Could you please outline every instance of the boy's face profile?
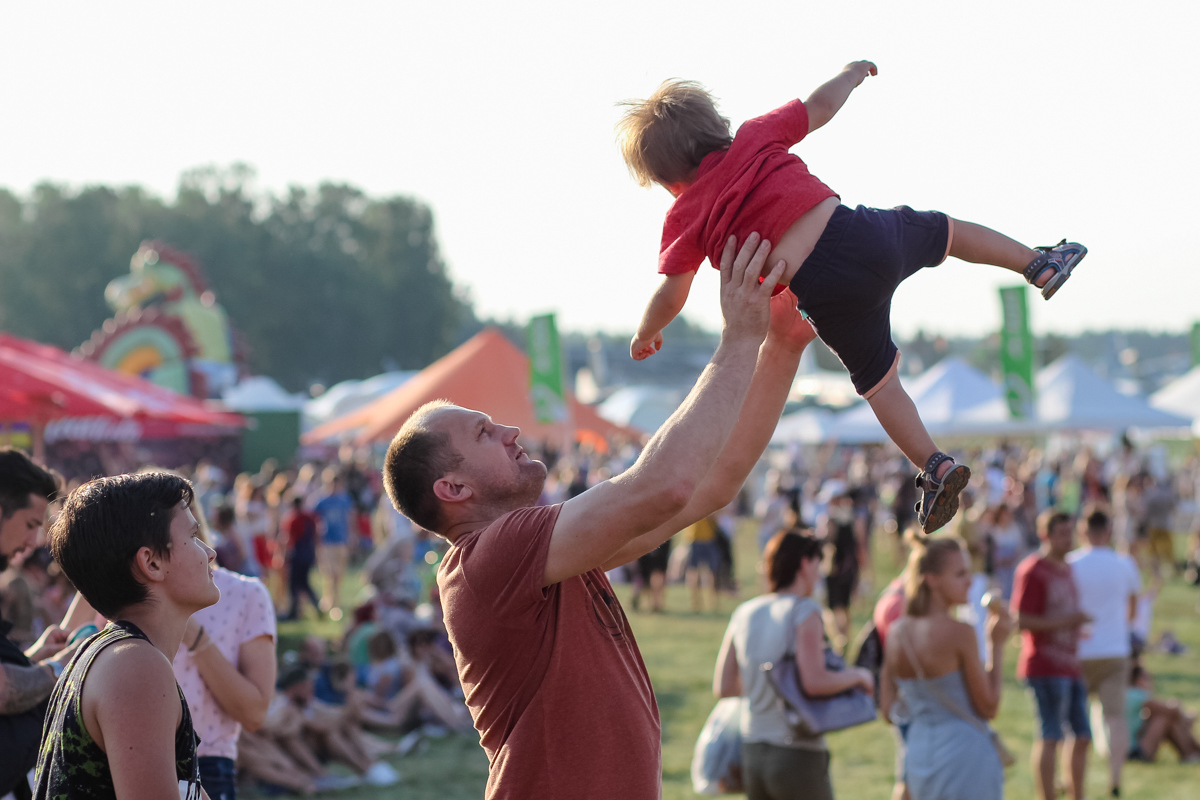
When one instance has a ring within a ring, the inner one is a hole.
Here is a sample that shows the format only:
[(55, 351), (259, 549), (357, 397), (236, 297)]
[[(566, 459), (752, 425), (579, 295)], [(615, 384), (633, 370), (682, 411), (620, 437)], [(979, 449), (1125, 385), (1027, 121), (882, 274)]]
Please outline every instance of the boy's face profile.
[(215, 551), (201, 540), (199, 524), (186, 503), (182, 501), (173, 508), (170, 529), (170, 547), (169, 560), (163, 564), (165, 574), (164, 589), (181, 605), (202, 608), (215, 604), (220, 598), (220, 592), (212, 581), (212, 570), (215, 565)]

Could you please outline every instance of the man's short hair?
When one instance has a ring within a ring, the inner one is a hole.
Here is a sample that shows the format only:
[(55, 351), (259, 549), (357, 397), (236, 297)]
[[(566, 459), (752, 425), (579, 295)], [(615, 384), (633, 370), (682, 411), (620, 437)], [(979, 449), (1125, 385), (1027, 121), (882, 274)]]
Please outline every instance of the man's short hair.
[(622, 102), (626, 112), (618, 125), (618, 138), (623, 157), (632, 175), (645, 187), (656, 181), (664, 185), (684, 181), (709, 153), (727, 149), (732, 142), (729, 121), (719, 114), (714, 99), (698, 82), (668, 79), (648, 99)]
[(383, 470), (383, 479), (386, 492), (397, 509), (421, 528), (436, 532), (441, 532), (443, 520), (441, 505), (434, 493), (433, 486), (435, 482), (461, 465), (464, 457), (454, 450), (448, 433), (428, 429), (426, 422), (431, 412), (453, 405), (446, 400), (436, 400), (422, 406), (411, 415), (394, 437), (386, 452)]
[(1070, 515), (1064, 512), (1053, 509), (1049, 509), (1041, 513), (1037, 520), (1037, 530), (1040, 538), (1046, 538), (1053, 529), (1057, 526), (1064, 523), (1070, 523), (1071, 519)]
[(1099, 509), (1095, 509), (1087, 515), (1085, 524), (1088, 534), (1102, 534), (1107, 532), (1109, 527), (1109, 517), (1107, 513)]
[(22, 450), (8, 446), (0, 448), (0, 520), (8, 519), (17, 512), (30, 506), (30, 495), (42, 496), (49, 502), (56, 500), (60, 487), (60, 481), (56, 473), (37, 464)]
[(191, 483), (179, 476), (164, 472), (149, 472), (96, 479), (83, 485), (70, 494), (49, 533), (51, 551), (69, 579), (97, 611), (110, 619), (122, 609), (146, 601), (148, 589), (133, 576), (135, 554), (143, 547), (148, 547), (158, 556), (170, 558), (170, 527), (175, 510), (181, 501), (190, 504), (193, 498)]

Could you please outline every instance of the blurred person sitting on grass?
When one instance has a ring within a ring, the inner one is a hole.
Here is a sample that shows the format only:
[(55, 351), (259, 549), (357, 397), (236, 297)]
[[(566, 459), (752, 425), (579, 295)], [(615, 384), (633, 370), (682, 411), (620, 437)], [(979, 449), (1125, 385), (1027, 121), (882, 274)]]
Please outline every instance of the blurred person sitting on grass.
[(471, 721), (465, 705), (451, 696), (431, 674), (429, 662), (436, 634), (432, 630), (412, 631), (408, 637), (408, 647), (400, 649), (389, 632), (381, 631), (373, 635), (367, 644), (370, 661), (364, 681), (371, 707), (386, 713), (390, 725), (404, 729), (431, 724), (460, 732), (472, 731)]
[(202, 796), (194, 730), (188, 705), (170, 665), (179, 649), (191, 614), (216, 603), (221, 595), (211, 576), (216, 553), (199, 538), (199, 524), (190, 511), (192, 488), (183, 478), (163, 472), (101, 478), (84, 485), (70, 495), (49, 534), (52, 553), (90, 605), (112, 622), (80, 647), (55, 688), (46, 717), (33, 795), (39, 800), (110, 797), (133, 800), (182, 796), (194, 800)]
[[(363, 720), (357, 703), (334, 704), (315, 699), (315, 683), (309, 669), (302, 663), (294, 663), (286, 669), (280, 683), (280, 693), (273, 701), (264, 727), (293, 759), (304, 766), (307, 772), (316, 778), (325, 774), (320, 762), (321, 758), (329, 758), (347, 766), (363, 780), (374, 785), (390, 785), (399, 780), (398, 774), (385, 762), (378, 760), (381, 755), (395, 751), (394, 746), (367, 735), (362, 728)], [(330, 672), (330, 684), (333, 692), (348, 693), (353, 686), (353, 671), (349, 664), (342, 662), (332, 665)]]
[(1132, 734), (1129, 759), (1154, 763), (1159, 748), (1164, 741), (1170, 744), (1177, 752), (1181, 763), (1200, 763), (1200, 746), (1192, 730), (1197, 714), (1187, 712), (1176, 699), (1153, 698), (1154, 683), (1152, 674), (1139, 665), (1135, 665), (1131, 672), (1131, 684), (1126, 694), (1126, 707), (1127, 723)]

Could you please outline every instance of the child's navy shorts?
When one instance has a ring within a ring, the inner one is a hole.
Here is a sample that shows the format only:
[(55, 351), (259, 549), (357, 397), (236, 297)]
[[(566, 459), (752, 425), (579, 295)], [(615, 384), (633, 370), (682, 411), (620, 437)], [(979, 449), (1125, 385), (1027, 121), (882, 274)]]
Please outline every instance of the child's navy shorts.
[(889, 375), (899, 353), (890, 333), (890, 303), (897, 285), (920, 269), (942, 263), (948, 252), (951, 233), (949, 217), (938, 211), (916, 211), (906, 206), (884, 210), (859, 206), (854, 209), (838, 205), (813, 250), (791, 281), (790, 287), (824, 343), (830, 347), (850, 373), (857, 393), (869, 397)]

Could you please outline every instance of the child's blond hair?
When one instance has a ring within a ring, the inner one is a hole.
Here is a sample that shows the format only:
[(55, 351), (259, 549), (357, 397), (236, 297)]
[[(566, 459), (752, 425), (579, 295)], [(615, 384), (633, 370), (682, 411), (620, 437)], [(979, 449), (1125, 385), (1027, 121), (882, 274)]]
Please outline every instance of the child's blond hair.
[(631, 173), (643, 187), (656, 182), (665, 185), (688, 180), (703, 158), (711, 152), (727, 149), (732, 141), (729, 121), (718, 113), (714, 98), (697, 82), (674, 79), (664, 81), (648, 99), (626, 101), (620, 104), (627, 109), (617, 126), (618, 139), (624, 159)]

